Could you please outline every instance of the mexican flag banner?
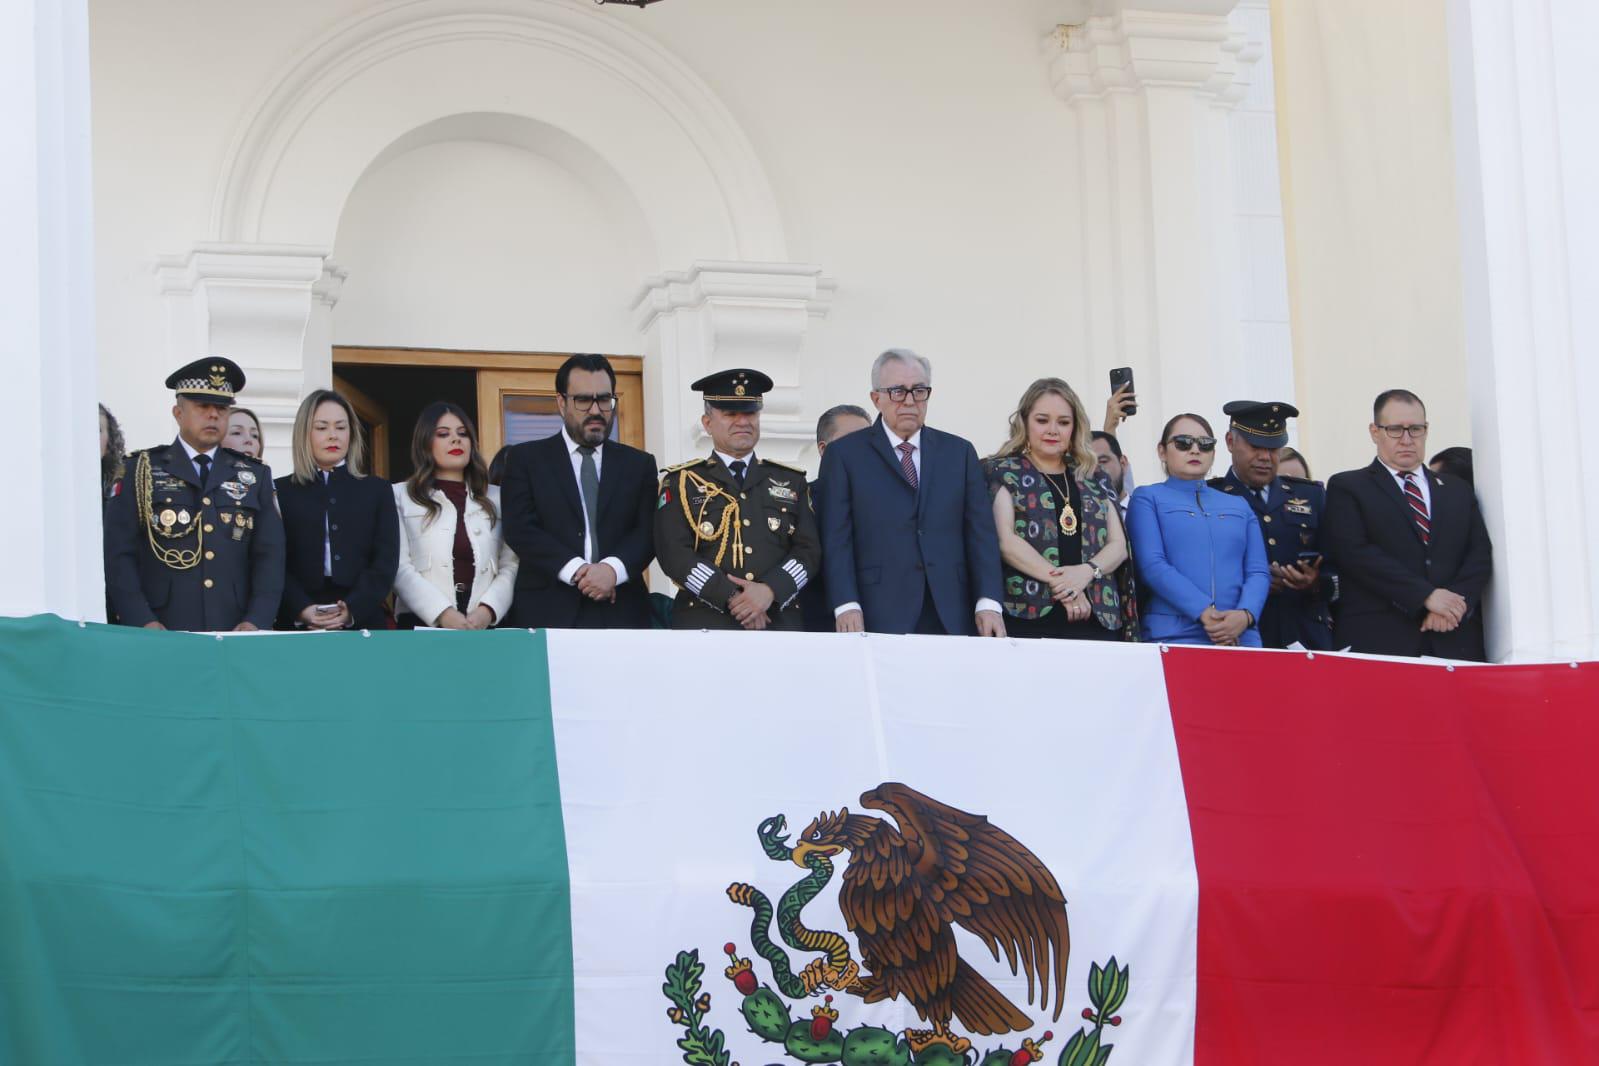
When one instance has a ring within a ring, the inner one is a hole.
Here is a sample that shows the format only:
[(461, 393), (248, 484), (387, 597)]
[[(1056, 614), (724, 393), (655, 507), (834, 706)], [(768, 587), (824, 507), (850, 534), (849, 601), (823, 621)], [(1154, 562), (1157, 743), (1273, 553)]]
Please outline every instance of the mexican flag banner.
[(437, 632), (235, 637), (151, 633), (38, 619), (0, 622), (0, 1063), (144, 1066), (213, 1063), (378, 1064), (900, 1065), (1576, 1062), (1599, 1061), (1599, 673), (1595, 664), (1471, 668), (1337, 656), (1140, 646), (792, 634)]

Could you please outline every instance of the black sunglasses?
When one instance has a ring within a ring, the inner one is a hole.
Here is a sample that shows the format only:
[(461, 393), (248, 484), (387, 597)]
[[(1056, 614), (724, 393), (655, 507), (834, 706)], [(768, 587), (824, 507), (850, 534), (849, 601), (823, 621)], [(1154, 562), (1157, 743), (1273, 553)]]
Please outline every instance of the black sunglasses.
[(1217, 442), (1215, 438), (1206, 436), (1197, 437), (1185, 434), (1172, 436), (1167, 443), (1184, 452), (1192, 450), (1196, 445), (1201, 452), (1205, 453), (1214, 452)]

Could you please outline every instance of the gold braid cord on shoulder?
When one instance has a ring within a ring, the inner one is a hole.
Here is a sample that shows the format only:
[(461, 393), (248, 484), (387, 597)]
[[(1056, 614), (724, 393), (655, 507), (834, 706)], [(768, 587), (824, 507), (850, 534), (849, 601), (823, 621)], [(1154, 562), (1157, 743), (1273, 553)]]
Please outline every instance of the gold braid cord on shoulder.
[[(196, 566), (202, 555), (204, 533), (200, 513), (196, 513), (193, 522), (181, 527), (159, 526), (153, 511), (153, 479), (148, 452), (141, 452), (136, 463), (134, 489), (139, 523), (145, 528), (151, 549), (157, 560), (172, 569), (185, 570)], [(158, 532), (163, 538), (176, 539), (185, 537), (192, 533), (196, 536), (196, 547), (191, 550), (163, 547), (155, 540)]]
[[(718, 549), (712, 565), (720, 566), (728, 550), (730, 540), (733, 554), (733, 567), (742, 568), (744, 564), (739, 502), (737, 498), (715, 483), (685, 469), (679, 472), (678, 493), (684, 516), (695, 536), (695, 550), (701, 541), (717, 541)], [(711, 502), (723, 497), (727, 501), (721, 512), (719, 522), (714, 525), (704, 519)], [(688, 497), (689, 484), (705, 495), (697, 515), (691, 512)], [(710, 533), (705, 532), (706, 525), (712, 526)]]

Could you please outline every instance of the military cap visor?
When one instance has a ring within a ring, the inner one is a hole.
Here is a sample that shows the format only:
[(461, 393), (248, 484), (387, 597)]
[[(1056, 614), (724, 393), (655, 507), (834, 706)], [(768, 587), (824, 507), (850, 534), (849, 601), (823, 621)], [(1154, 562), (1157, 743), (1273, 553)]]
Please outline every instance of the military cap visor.
[(1253, 446), (1260, 448), (1279, 448), (1288, 445), (1287, 418), (1299, 416), (1297, 408), (1290, 404), (1279, 402), (1233, 401), (1224, 406), (1223, 411), (1231, 419), (1229, 429)]
[(222, 357), (206, 357), (195, 361), (173, 372), (164, 383), (179, 397), (220, 406), (234, 405), (237, 393), (243, 390), (246, 376), (236, 363)]
[(737, 368), (717, 372), (701, 378), (690, 385), (693, 390), (702, 393), (704, 401), (722, 410), (737, 412), (750, 412), (762, 410), (763, 396), (773, 388), (772, 378), (758, 371), (742, 368)]

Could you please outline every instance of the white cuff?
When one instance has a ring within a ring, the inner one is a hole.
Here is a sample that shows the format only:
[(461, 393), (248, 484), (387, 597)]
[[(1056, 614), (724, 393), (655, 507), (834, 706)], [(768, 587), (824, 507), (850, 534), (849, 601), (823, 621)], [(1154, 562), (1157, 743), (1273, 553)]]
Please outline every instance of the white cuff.
[(986, 598), (982, 598), (977, 601), (974, 613), (979, 613), (987, 611), (999, 614), (1003, 616), (1003, 609), (999, 603), (991, 599)]
[(574, 557), (560, 569), (557, 575), (559, 581), (568, 585), (574, 585), (574, 575), (584, 564), (584, 560), (579, 557)]
[(626, 583), (629, 578), (628, 571), (619, 558), (611, 556), (604, 558), (600, 561), (610, 566), (617, 575), (616, 585), (620, 585)]
[(861, 605), (857, 602), (852, 601), (841, 605), (835, 608), (835, 619), (850, 611), (862, 611)]

